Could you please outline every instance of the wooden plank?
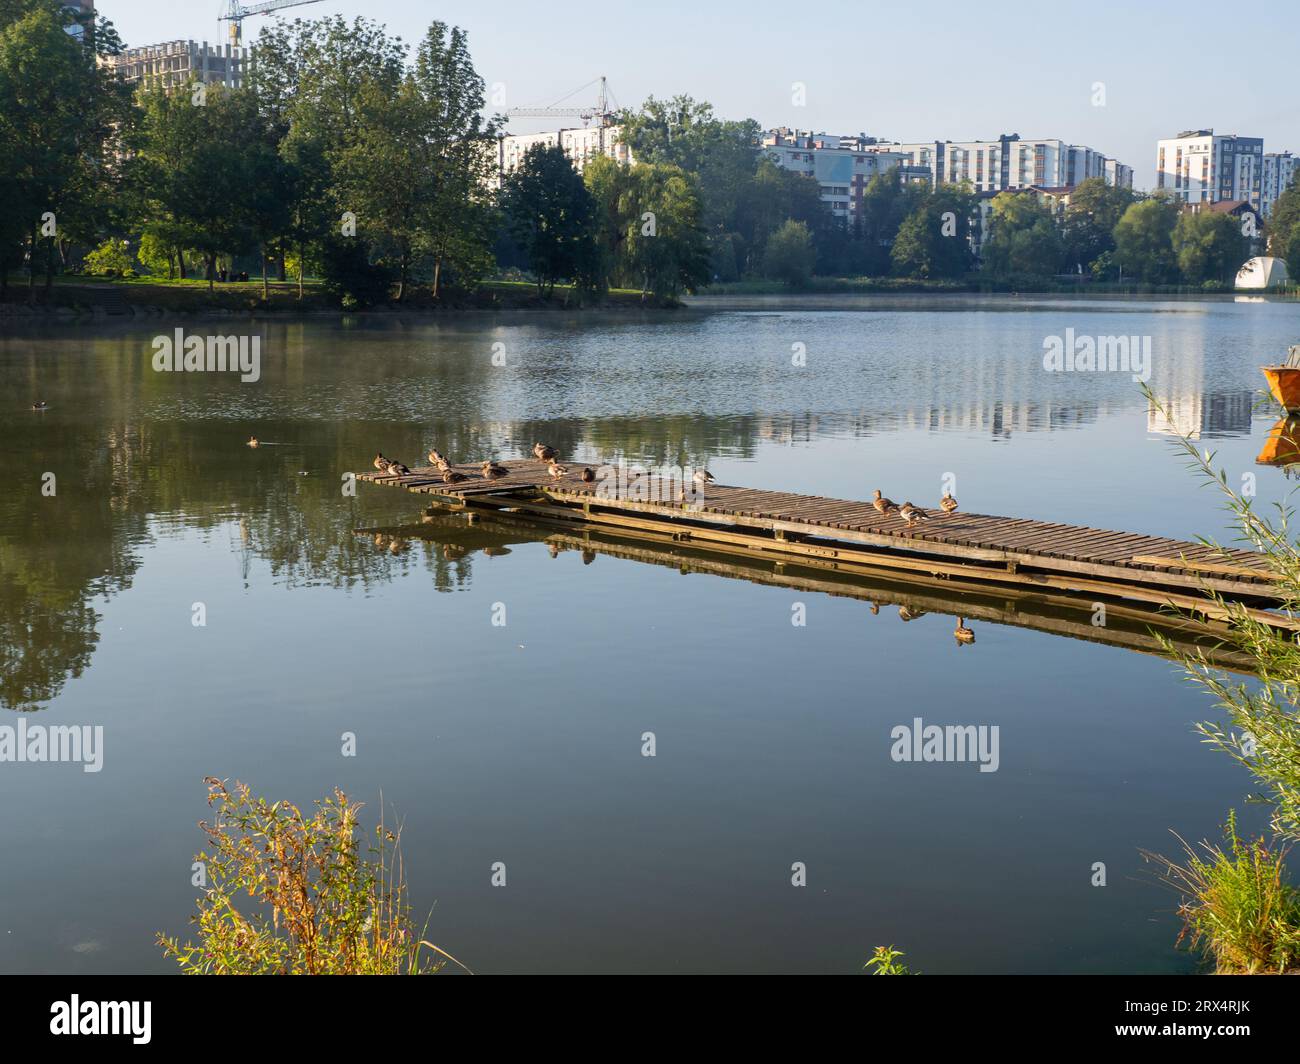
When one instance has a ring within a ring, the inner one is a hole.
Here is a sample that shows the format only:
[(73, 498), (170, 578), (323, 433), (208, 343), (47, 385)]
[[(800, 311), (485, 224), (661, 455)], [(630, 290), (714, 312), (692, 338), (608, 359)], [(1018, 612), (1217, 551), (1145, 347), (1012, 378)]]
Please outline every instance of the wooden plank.
[(1239, 575), (1271, 581), (1280, 579), (1279, 575), (1269, 569), (1244, 566), (1219, 564), (1180, 559), (1176, 557), (1140, 555), (1131, 559), (1136, 563), (1172, 567), (1230, 575)]

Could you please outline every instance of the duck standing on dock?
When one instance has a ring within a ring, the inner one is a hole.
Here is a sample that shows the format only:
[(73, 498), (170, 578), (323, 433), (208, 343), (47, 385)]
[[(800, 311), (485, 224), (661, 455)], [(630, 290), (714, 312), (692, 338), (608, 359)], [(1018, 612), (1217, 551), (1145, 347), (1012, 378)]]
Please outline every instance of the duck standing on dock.
[(910, 502), (905, 501), (899, 511), (900, 514), (910, 527), (919, 522), (930, 520), (931, 516), (928, 512), (918, 507), (913, 506)]
[(949, 493), (945, 493), (940, 502), (940, 507), (945, 514), (950, 514), (958, 509), (958, 501)]
[(493, 460), (485, 460), (482, 464), (482, 475), (488, 480), (497, 479), (506, 476), (510, 472), (507, 468), (499, 465)]
[(584, 467), (579, 475), (583, 483), (592, 483), (595, 479), (595, 472), (589, 467)]
[(883, 497), (880, 490), (876, 489), (874, 492), (872, 506), (880, 513), (887, 516), (891, 513), (898, 511), (898, 507), (893, 501), (886, 497)]
[(973, 630), (965, 625), (964, 617), (959, 617), (957, 625), (954, 630), (954, 636), (958, 646), (973, 644), (975, 641), (975, 636)]
[(447, 468), (442, 474), (443, 481), (448, 484), (455, 484), (463, 482), (467, 480), (467, 476), (451, 468)]
[(387, 471), (391, 461), (384, 456), (378, 451), (372, 464), (374, 468), (382, 473)]
[(549, 460), (548, 471), (549, 475), (553, 478), (558, 479), (568, 473), (568, 469), (557, 463), (554, 458)]
[(701, 468), (695, 470), (692, 476), (692, 480), (698, 488), (703, 489), (706, 484), (714, 483), (716, 478), (706, 469)]
[(431, 447), (428, 453), (428, 459), (431, 465), (440, 467), (446, 464), (445, 458), (435, 447)]
[(398, 460), (390, 460), (387, 472), (391, 475), (398, 476), (405, 476), (410, 475), (410, 469)]
[(534, 455), (540, 460), (546, 462), (553, 462), (557, 457), (557, 453), (552, 447), (539, 442), (534, 444), (533, 451)]

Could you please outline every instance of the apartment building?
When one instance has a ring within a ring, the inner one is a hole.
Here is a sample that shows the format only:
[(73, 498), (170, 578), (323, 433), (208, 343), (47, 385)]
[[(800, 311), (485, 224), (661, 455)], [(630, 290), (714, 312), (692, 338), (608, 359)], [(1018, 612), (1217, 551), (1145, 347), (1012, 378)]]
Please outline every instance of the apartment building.
[(125, 50), (119, 55), (106, 57), (103, 61), (129, 83), (142, 85), (148, 88), (160, 86), (167, 90), (199, 81), (205, 84), (220, 84), (234, 89), (241, 85), (251, 56), (251, 49), (232, 45), (210, 45), (206, 41), (199, 43), (189, 40), (177, 40)]
[(1028, 188), (1032, 186), (1056, 188), (1074, 186), (1090, 178), (1100, 178), (1120, 187), (1132, 187), (1133, 169), (1089, 147), (1070, 144), (1060, 139), (1025, 140), (1018, 134), (1003, 134), (997, 140), (973, 141), (890, 142), (881, 145), (881, 150), (904, 154), (910, 164), (926, 168), (933, 184), (968, 182), (976, 192), (997, 192)]
[(580, 174), (588, 162), (599, 156), (606, 156), (620, 163), (629, 164), (634, 161), (629, 147), (621, 142), (621, 129), (616, 125), (598, 125), (587, 127), (563, 129), (532, 134), (506, 135), (498, 139), (498, 184), (501, 176), (518, 169), (527, 151), (535, 145), (561, 146)]
[(836, 217), (850, 221), (857, 217), (867, 185), (877, 175), (898, 169), (902, 181), (929, 181), (929, 171), (910, 165), (904, 154), (881, 149), (876, 139), (865, 135), (843, 136), (781, 128), (767, 131), (760, 135), (757, 148), (762, 157), (777, 167), (809, 177), (819, 184), (822, 200)]
[(1263, 154), (1262, 175), (1262, 198), (1261, 211), (1266, 218), (1271, 215), (1273, 205), (1277, 199), (1294, 181), (1300, 170), (1300, 160), (1288, 152), (1268, 153)]
[(1176, 137), (1158, 141), (1157, 188), (1175, 196), (1185, 204), (1246, 200), (1257, 210), (1263, 210), (1263, 180), (1264, 158), (1262, 138), (1215, 134), (1212, 129), (1182, 131)]

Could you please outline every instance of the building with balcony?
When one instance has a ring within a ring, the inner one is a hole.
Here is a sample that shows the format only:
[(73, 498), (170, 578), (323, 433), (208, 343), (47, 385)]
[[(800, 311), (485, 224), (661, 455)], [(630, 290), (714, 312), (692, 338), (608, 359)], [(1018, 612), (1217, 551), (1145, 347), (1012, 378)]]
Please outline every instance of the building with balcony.
[(1263, 210), (1263, 185), (1264, 155), (1262, 138), (1215, 134), (1214, 129), (1187, 130), (1172, 138), (1158, 141), (1157, 150), (1157, 188), (1180, 199), (1184, 204), (1247, 200), (1256, 210)]
[(993, 141), (888, 142), (880, 145), (880, 150), (903, 154), (911, 164), (926, 168), (934, 185), (969, 183), (976, 193), (1011, 191), (1036, 186), (1042, 188), (1073, 187), (1090, 178), (1100, 178), (1113, 185), (1132, 188), (1133, 169), (1089, 147), (1071, 144), (1059, 139), (1025, 140), (1018, 134), (1005, 134)]
[(599, 156), (609, 157), (619, 163), (628, 164), (634, 162), (630, 147), (620, 141), (621, 131), (617, 125), (595, 125), (581, 128), (572, 128), (529, 134), (508, 134), (498, 138), (498, 184), (501, 177), (518, 169), (527, 151), (536, 145), (561, 146), (577, 171), (581, 174), (588, 162)]
[(903, 182), (930, 181), (929, 171), (912, 165), (903, 154), (882, 149), (876, 140), (865, 135), (843, 136), (794, 130), (782, 127), (761, 133), (757, 146), (760, 156), (779, 168), (809, 177), (818, 183), (823, 201), (835, 217), (850, 221), (858, 217), (866, 187), (875, 176), (897, 170)]
[(1273, 205), (1285, 190), (1290, 187), (1300, 173), (1300, 160), (1288, 152), (1268, 153), (1263, 154), (1262, 175), (1262, 198), (1261, 211), (1266, 218), (1271, 216)]

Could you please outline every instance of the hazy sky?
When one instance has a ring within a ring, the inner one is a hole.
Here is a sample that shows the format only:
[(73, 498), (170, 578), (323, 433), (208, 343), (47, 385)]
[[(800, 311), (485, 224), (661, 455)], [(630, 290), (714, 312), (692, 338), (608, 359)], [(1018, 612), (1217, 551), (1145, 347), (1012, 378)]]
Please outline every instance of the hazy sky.
[[(1300, 150), (1300, 5), (1293, 0), (1263, 0), (1246, 8), (1195, 0), (1102, 0), (1073, 4), (821, 0), (806, 4), (760, 0), (659, 0), (643, 5), (577, 0), (431, 3), (427, 0), (321, 0), (281, 16), (366, 15), (413, 42), (434, 17), (466, 28), (475, 62), (486, 82), (504, 84), (507, 105), (545, 105), (604, 73), (619, 104), (638, 105), (646, 96), (685, 93), (711, 101), (721, 117), (753, 117), (761, 123), (906, 140), (994, 138), (1003, 131), (1085, 144), (1134, 166), (1136, 186), (1153, 184), (1156, 140), (1193, 127), (1264, 137), (1266, 150)], [(130, 46), (181, 38), (224, 42), (223, 0), (96, 0)], [(806, 106), (793, 106), (791, 85), (806, 84)], [(274, 15), (245, 20), (247, 40)], [(1093, 106), (1093, 85), (1105, 84), (1105, 106)], [(545, 125), (520, 119), (511, 128), (526, 132)], [(595, 100), (593, 88), (574, 101)]]

